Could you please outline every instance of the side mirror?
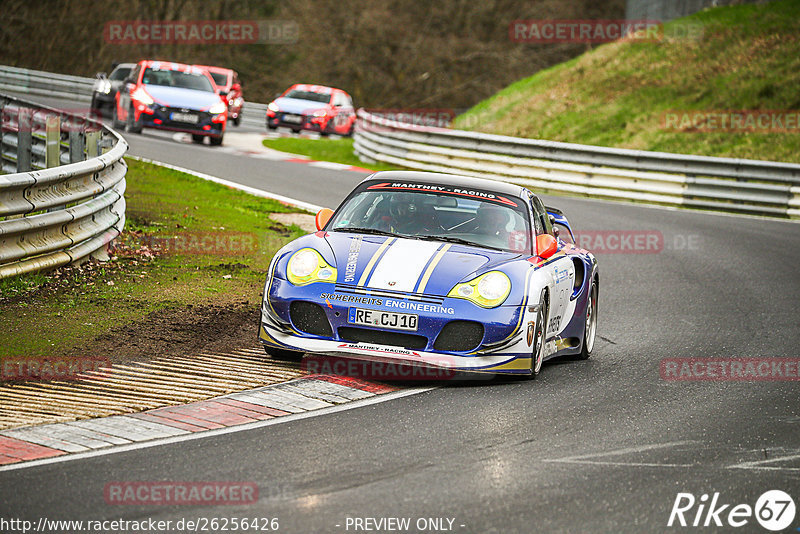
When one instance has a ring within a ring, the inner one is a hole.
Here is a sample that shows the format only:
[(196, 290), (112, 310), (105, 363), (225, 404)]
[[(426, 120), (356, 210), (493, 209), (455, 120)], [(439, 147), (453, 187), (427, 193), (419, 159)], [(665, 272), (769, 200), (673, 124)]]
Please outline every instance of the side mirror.
[(241, 84), (237, 83), (236, 83), (231, 86), (231, 91), (237, 92), (235, 91), (241, 91)]
[(536, 246), (537, 256), (538, 256), (544, 259), (548, 259), (556, 253), (558, 247), (556, 239), (551, 234), (544, 234), (536, 236)]
[(221, 96), (224, 97), (228, 96), (229, 92), (224, 90), (221, 90), (217, 93)]
[(318, 230), (322, 230), (328, 222), (334, 213), (331, 209), (327, 208), (323, 208), (317, 213), (315, 218), (316, 226)]
[(95, 78), (100, 79), (108, 78), (107, 77), (107, 73), (103, 72), (98, 72), (95, 74)]

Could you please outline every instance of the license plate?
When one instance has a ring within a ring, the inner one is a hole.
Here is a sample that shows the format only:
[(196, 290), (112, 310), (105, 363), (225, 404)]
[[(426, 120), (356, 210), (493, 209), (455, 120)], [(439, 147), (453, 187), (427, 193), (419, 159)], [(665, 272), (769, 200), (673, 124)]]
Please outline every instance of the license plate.
[(298, 115), (291, 115), (287, 114), (283, 115), (283, 122), (296, 123), (302, 123), (303, 119), (302, 116)]
[(418, 315), (365, 309), (355, 308), (349, 308), (348, 317), (348, 323), (360, 325), (376, 327), (399, 330), (416, 331), (418, 322)]
[(176, 112), (171, 114), (171, 121), (190, 123), (197, 123), (200, 117), (196, 114)]

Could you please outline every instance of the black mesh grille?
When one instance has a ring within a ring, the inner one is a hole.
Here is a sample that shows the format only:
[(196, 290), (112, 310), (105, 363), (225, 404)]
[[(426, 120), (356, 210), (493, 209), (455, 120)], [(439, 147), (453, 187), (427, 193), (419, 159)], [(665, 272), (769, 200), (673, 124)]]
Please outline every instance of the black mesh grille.
[(440, 351), (463, 352), (473, 350), (479, 345), (483, 338), (484, 334), (484, 328), (482, 324), (477, 322), (471, 321), (455, 320), (446, 324), (438, 336), (434, 344), (434, 349)]
[(360, 342), (400, 347), (408, 349), (421, 350), (425, 348), (428, 341), (426, 337), (418, 335), (405, 333), (365, 329), (353, 327), (340, 327), (338, 331), (340, 339), (351, 342)]
[(290, 314), (291, 320), (295, 327), (304, 332), (315, 335), (328, 337), (332, 337), (332, 328), (323, 309), (320, 305), (314, 303), (302, 301), (293, 301), (290, 306)]

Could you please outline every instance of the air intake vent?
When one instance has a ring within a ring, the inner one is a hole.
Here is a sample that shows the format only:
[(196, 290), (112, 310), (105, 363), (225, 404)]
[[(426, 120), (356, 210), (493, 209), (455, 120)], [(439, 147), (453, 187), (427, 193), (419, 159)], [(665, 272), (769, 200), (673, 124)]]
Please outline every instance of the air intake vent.
[(327, 337), (332, 337), (333, 334), (331, 326), (323, 309), (320, 305), (314, 303), (303, 301), (293, 301), (290, 306), (290, 317), (293, 324), (297, 329), (310, 334)]
[(439, 351), (460, 352), (464, 352), (472, 350), (478, 347), (482, 340), (484, 335), (484, 328), (482, 324), (477, 322), (471, 321), (455, 320), (446, 324), (438, 336), (434, 344), (434, 349)]
[(357, 342), (392, 346), (415, 350), (423, 350), (427, 345), (428, 339), (423, 336), (405, 333), (374, 330), (352, 327), (340, 327), (338, 331), (340, 339), (344, 341), (359, 343)]

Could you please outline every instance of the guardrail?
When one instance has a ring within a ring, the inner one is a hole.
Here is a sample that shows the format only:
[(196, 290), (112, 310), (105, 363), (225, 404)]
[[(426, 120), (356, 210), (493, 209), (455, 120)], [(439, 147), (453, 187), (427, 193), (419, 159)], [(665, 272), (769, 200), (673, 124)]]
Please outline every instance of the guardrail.
[(86, 118), (0, 94), (0, 145), (3, 172), (7, 174), (0, 175), (0, 278), (61, 266), (91, 256), (107, 260), (106, 245), (121, 233), (125, 222), (125, 177), (127, 166), (122, 158), (129, 146), (120, 135), (99, 123)]
[(517, 183), (545, 192), (554, 192), (748, 214), (782, 217), (800, 217), (800, 165), (765, 161), (707, 157), (611, 148), (520, 138), (408, 124), (380, 117), (359, 109), (354, 144), (355, 153), (363, 159), (388, 163), (421, 170), (456, 173)]

